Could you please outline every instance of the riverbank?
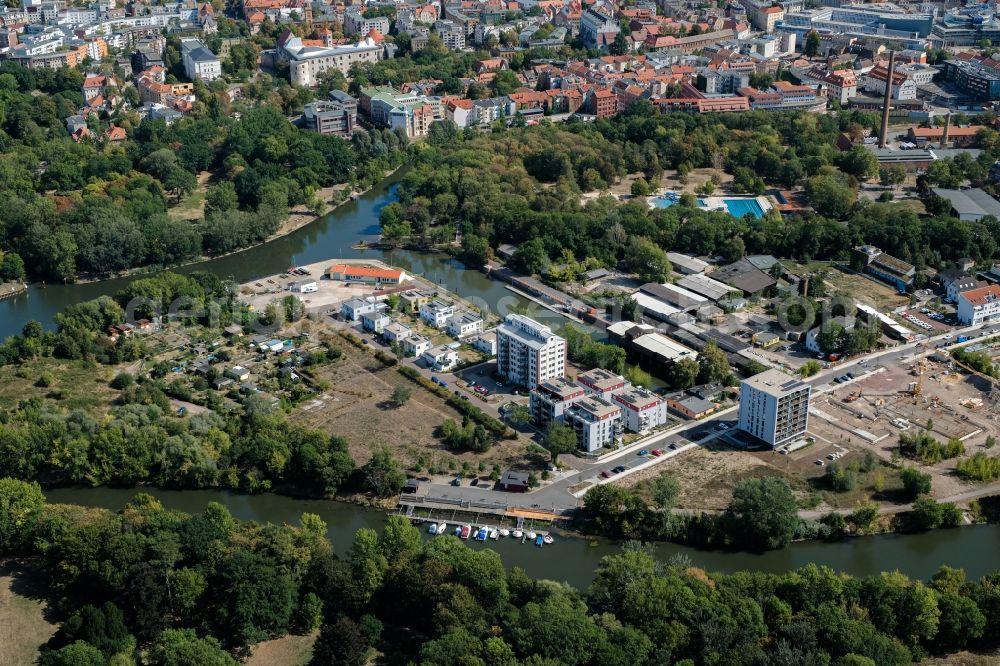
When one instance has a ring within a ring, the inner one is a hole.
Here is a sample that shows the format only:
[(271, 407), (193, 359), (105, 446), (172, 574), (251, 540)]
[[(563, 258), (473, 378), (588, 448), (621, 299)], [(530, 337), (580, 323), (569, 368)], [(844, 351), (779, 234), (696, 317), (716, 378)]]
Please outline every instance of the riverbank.
[[(810, 564), (824, 565), (854, 576), (876, 575), (885, 570), (897, 569), (914, 578), (927, 579), (943, 565), (965, 569), (970, 578), (982, 576), (998, 568), (993, 554), (1000, 549), (1000, 526), (991, 524), (957, 529), (940, 529), (922, 533), (867, 536), (831, 541), (796, 542), (785, 548), (758, 553), (698, 549), (671, 543), (654, 544), (656, 558), (664, 563), (679, 556), (706, 570), (727, 573), (743, 570), (782, 573)], [(191, 514), (203, 512), (208, 502), (217, 502), (227, 507), (235, 518), (273, 524), (297, 524), (302, 513), (315, 513), (328, 525), (327, 537), (338, 555), (347, 555), (357, 529), (365, 528), (380, 529), (387, 517), (386, 511), (346, 503), (342, 501), (298, 499), (272, 494), (246, 495), (220, 490), (164, 490), (147, 487), (135, 489), (76, 487), (44, 490), (48, 502), (72, 504), (118, 511), (138, 492), (149, 493), (168, 508)], [(605, 539), (576, 537), (559, 533), (553, 545), (542, 548), (521, 544), (511, 539), (468, 544), (472, 549), (488, 548), (499, 553), (507, 567), (519, 566), (534, 577), (567, 582), (581, 589), (589, 585), (602, 557), (620, 552), (623, 545)]]
[[(203, 263), (233, 256), (263, 246), (290, 235), (334, 213), (341, 207), (368, 193), (393, 177), (404, 168), (405, 164), (385, 173), (382, 179), (363, 190), (355, 190), (346, 183), (319, 189), (315, 194), (324, 204), (333, 207), (318, 215), (305, 204), (300, 204), (290, 209), (288, 214), (277, 231), (261, 241), (219, 255), (201, 255), (175, 264), (137, 267), (116, 273), (99, 276), (79, 275), (70, 284), (83, 285), (107, 282), (180, 269)], [(21, 294), (31, 286), (45, 287), (45, 282), (34, 282), (26, 285)], [(342, 199), (335, 194), (350, 188), (350, 192)], [(0, 301), (4, 297), (0, 293)]]

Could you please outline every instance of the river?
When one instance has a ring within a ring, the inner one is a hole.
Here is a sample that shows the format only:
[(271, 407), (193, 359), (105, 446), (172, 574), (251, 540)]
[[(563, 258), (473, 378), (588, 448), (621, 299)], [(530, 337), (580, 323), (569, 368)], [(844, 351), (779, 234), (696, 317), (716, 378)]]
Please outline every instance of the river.
[[(454, 292), (503, 315), (510, 306), (529, 307), (532, 315), (556, 327), (567, 320), (511, 293), (501, 284), (445, 255), (404, 251), (356, 250), (351, 247), (361, 239), (374, 241), (379, 231), (378, 216), (380, 209), (395, 199), (395, 187), (403, 172), (398, 172), (362, 196), (339, 207), (321, 219), (279, 239), (238, 253), (173, 270), (183, 273), (207, 269), (222, 277), (242, 282), (281, 272), (289, 266), (339, 258), (373, 257), (426, 277)], [(970, 576), (979, 576), (996, 566), (991, 554), (1000, 552), (1000, 526), (981, 526), (909, 535), (893, 535), (852, 539), (834, 543), (809, 542), (760, 555), (701, 551), (665, 543), (657, 549), (662, 558), (683, 552), (697, 565), (716, 572), (749, 569), (782, 572), (814, 561), (857, 576), (897, 568), (914, 577), (926, 578), (942, 564), (965, 568)], [(156, 491), (152, 491), (166, 506), (189, 512), (201, 511), (208, 501), (220, 501), (241, 519), (295, 523), (302, 511), (317, 513), (327, 521), (335, 551), (344, 553), (358, 528), (381, 525), (384, 516), (380, 512), (338, 502), (300, 500), (272, 495), (247, 496), (218, 491)], [(562, 580), (581, 587), (588, 584), (601, 557), (619, 550), (616, 544), (601, 541), (595, 546), (582, 539), (561, 538), (552, 546), (541, 549), (507, 540), (488, 544), (500, 552), (507, 564), (523, 566), (532, 576)], [(135, 277), (77, 285), (32, 285), (26, 295), (0, 302), (0, 339), (20, 331), (26, 321), (36, 320), (51, 328), (56, 313), (73, 303), (113, 294)], [(119, 509), (135, 491), (85, 488), (51, 490), (49, 500)]]
[[(971, 579), (1000, 568), (995, 558), (1000, 549), (1000, 525), (985, 525), (936, 530), (917, 534), (894, 534), (846, 539), (835, 542), (802, 542), (782, 549), (759, 554), (736, 552), (705, 551), (666, 543), (657, 545), (656, 556), (664, 561), (679, 553), (687, 556), (693, 565), (712, 571), (758, 570), (779, 574), (814, 562), (856, 576), (874, 575), (882, 571), (897, 569), (914, 578), (927, 579), (944, 564), (964, 569)], [(210, 500), (224, 504), (238, 519), (297, 525), (302, 512), (318, 514), (328, 524), (328, 536), (337, 554), (345, 555), (357, 530), (364, 527), (380, 528), (385, 519), (385, 512), (335, 501), (296, 499), (272, 494), (246, 495), (220, 490), (165, 490), (144, 488), (167, 508), (190, 513), (201, 512)], [(566, 582), (582, 589), (589, 585), (601, 558), (620, 551), (620, 545), (606, 540), (588, 540), (557, 535), (555, 543), (541, 548), (509, 538), (483, 543), (468, 541), (469, 547), (493, 549), (501, 555), (506, 566), (521, 566), (530, 576)], [(68, 503), (119, 510), (138, 490), (79, 487), (52, 489), (45, 493), (49, 503)]]
[[(406, 170), (400, 170), (355, 200), (348, 201), (318, 220), (278, 239), (237, 253), (169, 270), (185, 274), (200, 270), (210, 271), (223, 278), (243, 282), (282, 272), (289, 266), (319, 262), (327, 259), (372, 257), (430, 279), (448, 290), (502, 315), (513, 306), (530, 308), (533, 316), (555, 327), (568, 321), (512, 293), (501, 283), (490, 279), (479, 271), (467, 269), (462, 263), (446, 255), (402, 250), (385, 251), (373, 249), (360, 250), (352, 248), (359, 240), (376, 241), (379, 233), (379, 210), (396, 199), (394, 189)], [(32, 284), (24, 295), (0, 302), (0, 340), (20, 332), (26, 321), (37, 320), (48, 328), (52, 328), (55, 315), (69, 305), (107, 295), (112, 295), (133, 280), (145, 275), (81, 284)]]

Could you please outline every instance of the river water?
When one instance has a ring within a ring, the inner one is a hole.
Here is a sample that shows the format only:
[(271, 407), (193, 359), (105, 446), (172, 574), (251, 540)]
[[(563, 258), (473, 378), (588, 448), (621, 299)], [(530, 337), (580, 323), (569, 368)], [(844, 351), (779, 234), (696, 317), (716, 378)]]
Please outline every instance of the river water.
[[(803, 566), (811, 562), (856, 576), (872, 575), (884, 571), (897, 569), (914, 578), (927, 579), (944, 564), (964, 569), (971, 579), (1000, 568), (996, 555), (1000, 550), (1000, 525), (972, 526), (905, 535), (896, 534), (854, 538), (835, 542), (805, 542), (760, 554), (737, 552), (706, 551), (665, 543), (657, 545), (656, 557), (665, 560), (678, 553), (686, 555), (693, 565), (712, 571), (756, 570), (780, 573)], [(345, 555), (357, 530), (364, 527), (380, 529), (387, 515), (382, 511), (329, 500), (303, 500), (270, 494), (244, 495), (221, 490), (176, 490), (142, 489), (160, 500), (164, 507), (190, 513), (201, 512), (210, 500), (224, 504), (238, 519), (297, 525), (302, 512), (318, 514), (328, 524), (328, 536), (336, 553)], [(493, 549), (501, 555), (506, 566), (521, 566), (530, 576), (566, 582), (580, 588), (588, 586), (602, 557), (619, 552), (620, 545), (604, 540), (585, 540), (556, 534), (556, 543), (541, 548), (509, 538), (483, 543), (468, 541), (469, 547)], [(45, 494), (49, 503), (68, 503), (118, 510), (138, 491), (131, 489), (78, 487), (47, 490)]]
[[(286, 236), (241, 252), (170, 270), (185, 274), (199, 270), (210, 271), (223, 278), (243, 282), (282, 272), (290, 266), (320, 262), (327, 259), (368, 257), (381, 260), (432, 280), (446, 289), (471, 300), (478, 306), (503, 315), (512, 307), (530, 308), (533, 316), (555, 327), (564, 324), (567, 320), (512, 293), (501, 283), (490, 279), (479, 271), (467, 269), (462, 263), (446, 255), (398, 250), (352, 249), (359, 240), (376, 241), (379, 233), (379, 210), (395, 200), (395, 187), (405, 170), (400, 170), (356, 200), (346, 202), (324, 217)], [(54, 285), (32, 284), (25, 295), (0, 302), (0, 340), (19, 332), (28, 320), (36, 320), (51, 328), (56, 313), (71, 304), (115, 293), (137, 276), (86, 284)]]
[[(354, 201), (349, 201), (321, 219), (283, 238), (242, 252), (173, 270), (183, 273), (208, 269), (221, 277), (243, 282), (284, 271), (289, 266), (339, 258), (373, 257), (426, 277), (450, 290), (502, 315), (511, 307), (529, 307), (531, 315), (556, 327), (566, 320), (513, 294), (501, 284), (447, 256), (405, 251), (356, 250), (351, 247), (359, 240), (377, 240), (379, 210), (395, 199), (395, 185), (403, 173), (399, 172)], [(665, 559), (678, 552), (687, 555), (695, 565), (714, 571), (749, 569), (782, 572), (813, 562), (859, 576), (897, 568), (913, 577), (927, 578), (943, 564), (965, 568), (970, 576), (979, 576), (997, 567), (995, 554), (1000, 551), (1000, 525), (934, 531), (915, 535), (892, 535), (852, 539), (834, 543), (810, 542), (759, 555), (695, 550), (670, 544), (659, 545), (658, 555)], [(302, 500), (272, 495), (247, 496), (220, 491), (193, 490), (177, 491), (151, 490), (166, 506), (191, 513), (201, 511), (209, 500), (224, 503), (238, 519), (295, 523), (303, 511), (317, 513), (329, 524), (329, 535), (336, 551), (344, 554), (359, 527), (379, 527), (385, 518), (382, 512), (332, 501)], [(588, 584), (601, 557), (619, 551), (618, 544), (560, 537), (554, 545), (540, 549), (508, 539), (487, 545), (501, 553), (507, 566), (520, 565), (533, 576), (565, 581), (582, 588)], [(37, 320), (50, 328), (56, 313), (73, 303), (115, 293), (135, 277), (80, 285), (32, 285), (27, 294), (0, 303), (0, 339), (20, 331), (26, 321)], [(135, 491), (103, 488), (54, 489), (47, 493), (50, 501), (120, 509)]]

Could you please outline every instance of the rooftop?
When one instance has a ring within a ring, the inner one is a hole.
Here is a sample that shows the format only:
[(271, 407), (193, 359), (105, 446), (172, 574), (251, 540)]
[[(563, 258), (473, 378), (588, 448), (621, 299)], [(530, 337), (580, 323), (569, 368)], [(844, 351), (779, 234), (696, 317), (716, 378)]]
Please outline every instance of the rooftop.
[(685, 358), (695, 358), (697, 355), (695, 351), (659, 333), (649, 333), (633, 339), (633, 344), (637, 347), (645, 350), (669, 361), (675, 361)]
[(624, 387), (626, 383), (624, 378), (605, 369), (600, 368), (596, 368), (580, 374), (577, 379), (579, 383), (599, 391), (608, 391), (617, 388)]
[(742, 381), (744, 387), (752, 388), (770, 395), (780, 397), (809, 385), (776, 369), (770, 369)]
[(933, 193), (948, 200), (955, 211), (960, 217), (973, 216), (978, 219), (987, 215), (991, 215), (1000, 218), (1000, 202), (978, 187), (966, 190), (957, 190), (941, 188), (932, 188)]

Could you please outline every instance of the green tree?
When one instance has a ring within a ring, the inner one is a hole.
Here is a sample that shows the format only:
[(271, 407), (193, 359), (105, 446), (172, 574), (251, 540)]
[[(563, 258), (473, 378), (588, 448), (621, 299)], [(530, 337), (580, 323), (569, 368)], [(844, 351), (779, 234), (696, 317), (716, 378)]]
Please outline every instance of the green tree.
[(664, 377), (672, 389), (681, 389), (688, 388), (695, 385), (701, 372), (701, 366), (698, 360), (687, 358), (682, 358), (674, 363), (667, 369)]
[(10, 478), (0, 478), (0, 552), (16, 552), (31, 542), (30, 523), (46, 503), (38, 482), (21, 481)]
[(699, 372), (698, 377), (698, 383), (704, 383), (719, 382), (727, 385), (732, 382), (732, 373), (728, 358), (724, 352), (713, 341), (709, 341), (698, 355)]
[(800, 368), (799, 373), (804, 377), (810, 377), (818, 373), (822, 368), (822, 364), (815, 360), (808, 361)]
[(559, 455), (565, 453), (570, 453), (575, 450), (578, 444), (575, 431), (571, 428), (562, 423), (553, 420), (548, 426), (542, 442), (543, 447), (550, 452), (552, 458), (552, 462), (555, 463)]
[(642, 281), (662, 283), (667, 280), (672, 272), (672, 266), (665, 251), (653, 242), (645, 238), (634, 237), (630, 240), (627, 252), (629, 268), (636, 273)]
[(397, 493), (401, 490), (406, 481), (406, 475), (388, 448), (379, 448), (367, 463), (359, 469), (364, 488), (380, 497), (387, 497)]
[(910, 467), (903, 470), (900, 474), (900, 478), (902, 482), (904, 491), (908, 499), (912, 500), (921, 495), (925, 495), (931, 492), (932, 479), (929, 474), (923, 473), (914, 467)]
[(803, 52), (803, 54), (810, 58), (816, 57), (819, 53), (821, 42), (820, 36), (818, 32), (814, 30), (807, 33)]
[(778, 477), (748, 478), (739, 482), (734, 490), (733, 498), (726, 512), (726, 518), (730, 524), (735, 543), (754, 549), (771, 549), (785, 547), (791, 540), (798, 522), (797, 507), (794, 496), (786, 481)]
[(314, 645), (311, 666), (364, 666), (367, 660), (368, 643), (357, 624), (353, 620), (341, 614), (332, 622), (323, 626)]
[(515, 252), (511, 262), (514, 269), (526, 275), (532, 275), (541, 273), (548, 264), (549, 258), (541, 239), (534, 238), (530, 240), (520, 244)]
[(398, 407), (407, 403), (411, 397), (412, 393), (408, 387), (401, 385), (397, 385), (394, 389), (391, 396), (392, 403)]
[(156, 639), (148, 650), (147, 663), (151, 666), (235, 666), (238, 662), (231, 657), (213, 637), (199, 637), (193, 629), (165, 629)]

